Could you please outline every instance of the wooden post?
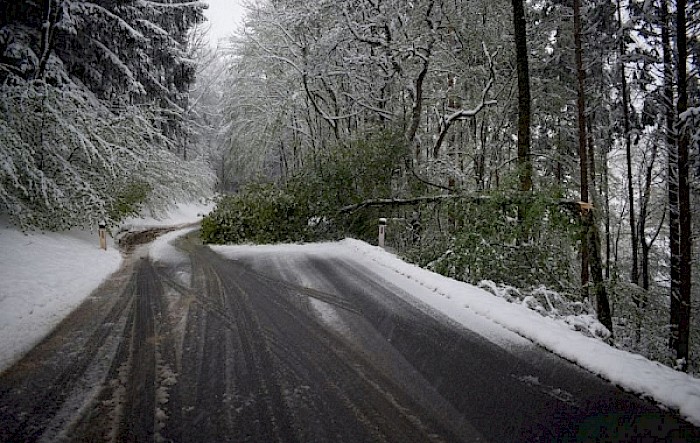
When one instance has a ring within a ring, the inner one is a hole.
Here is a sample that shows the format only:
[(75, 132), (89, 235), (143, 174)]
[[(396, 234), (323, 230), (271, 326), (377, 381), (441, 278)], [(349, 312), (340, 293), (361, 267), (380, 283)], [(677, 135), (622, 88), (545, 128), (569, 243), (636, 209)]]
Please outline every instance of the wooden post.
[(383, 248), (385, 244), (385, 231), (387, 220), (386, 218), (380, 218), (379, 221), (379, 232), (378, 245)]
[(99, 225), (99, 231), (98, 229), (99, 236), (100, 248), (104, 250), (107, 250), (106, 229), (106, 223), (104, 222), (100, 222)]

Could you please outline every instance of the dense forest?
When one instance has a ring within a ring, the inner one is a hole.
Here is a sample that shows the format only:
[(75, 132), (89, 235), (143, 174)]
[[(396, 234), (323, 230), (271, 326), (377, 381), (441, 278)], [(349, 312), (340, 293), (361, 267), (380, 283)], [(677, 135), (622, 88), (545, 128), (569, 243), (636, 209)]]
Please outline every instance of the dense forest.
[(550, 316), (595, 314), (604, 327), (594, 332), (615, 345), (695, 373), (700, 369), (699, 292), (697, 262), (690, 257), (697, 244), (697, 218), (700, 124), (698, 61), (700, 54), (700, 8), (696, 1), (524, 1), (394, 0), (307, 1), (277, 0), (260, 2), (249, 10), (243, 31), (231, 40), (223, 98), (225, 105), (220, 159), (215, 164), (220, 189), (238, 193), (223, 200), (204, 224), (203, 235), (210, 242), (307, 241), (351, 235), (376, 243), (378, 217), (387, 217), (387, 244), (405, 258), (442, 274), (477, 284)]
[(76, 226), (96, 226), (102, 219), (112, 224), (147, 207), (157, 210), (175, 199), (209, 194), (213, 177), (197, 146), (197, 119), (193, 118), (191, 94), (197, 69), (197, 46), (191, 42), (193, 30), (204, 21), (202, 2), (104, 0), (91, 2), (68, 0), (3, 0), (0, 6), (0, 209), (23, 227), (58, 230)]
[[(0, 2), (0, 210), (24, 228), (59, 230), (108, 220), (111, 225), (146, 208), (160, 208), (177, 199), (206, 195), (214, 185), (222, 195), (215, 211), (203, 222), (202, 237), (209, 242), (270, 242), (331, 240), (349, 235), (375, 243), (379, 217), (387, 218), (387, 245), (403, 257), (439, 273), (475, 284), (547, 315), (583, 320), (572, 327), (682, 370), (700, 374), (700, 289), (698, 285), (698, 203), (700, 199), (700, 5), (697, 0), (477, 1), (443, 0), (264, 0), (251, 4), (244, 26), (221, 50), (212, 50), (204, 33), (204, 3), (172, 0), (19, 0)], [(595, 313), (599, 323), (591, 328), (583, 319)]]

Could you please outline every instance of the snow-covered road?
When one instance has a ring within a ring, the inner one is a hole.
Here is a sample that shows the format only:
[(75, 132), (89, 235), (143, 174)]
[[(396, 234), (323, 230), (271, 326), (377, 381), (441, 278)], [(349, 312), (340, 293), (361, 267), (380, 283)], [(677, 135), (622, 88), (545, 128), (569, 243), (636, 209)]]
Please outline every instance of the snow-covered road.
[[(429, 441), (628, 441), (643, 436), (657, 440), (698, 441), (700, 431), (678, 417), (628, 393), (544, 349), (483, 310), (474, 297), (493, 297), (461, 285), (456, 293), (443, 282), (372, 247), (354, 241), (304, 246), (204, 248), (193, 235), (168, 244), (183, 232), (167, 234), (149, 250), (136, 249), (123, 268), (38, 347), (0, 377), (0, 441), (275, 441), (286, 442)], [(526, 310), (510, 314), (527, 318)]]

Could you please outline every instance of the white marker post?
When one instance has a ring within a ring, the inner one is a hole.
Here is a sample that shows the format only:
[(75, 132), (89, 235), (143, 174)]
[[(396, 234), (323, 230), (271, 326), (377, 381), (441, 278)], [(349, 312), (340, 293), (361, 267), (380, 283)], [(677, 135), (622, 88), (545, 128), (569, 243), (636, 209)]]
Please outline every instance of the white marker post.
[(99, 227), (98, 232), (99, 236), (100, 248), (104, 250), (107, 250), (106, 232), (106, 222), (102, 221), (99, 222)]
[(378, 245), (383, 248), (384, 248), (385, 244), (385, 231), (387, 220), (386, 218), (380, 218), (379, 221), (379, 230)]

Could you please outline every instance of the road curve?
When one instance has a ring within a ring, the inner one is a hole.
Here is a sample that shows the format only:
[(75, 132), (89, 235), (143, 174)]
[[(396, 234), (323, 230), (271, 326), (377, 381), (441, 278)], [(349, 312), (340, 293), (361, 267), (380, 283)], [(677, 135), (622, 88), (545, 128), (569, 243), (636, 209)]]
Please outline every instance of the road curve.
[(124, 266), (26, 357), (0, 376), (0, 442), (69, 442), (102, 441), (125, 442), (388, 442), (700, 441), (700, 431), (670, 412), (664, 411), (517, 337), (511, 345), (495, 343), (440, 316), (357, 261), (311, 254), (288, 256), (258, 253), (226, 259), (205, 247), (191, 235), (177, 243), (187, 260), (173, 265), (152, 262), (142, 248), (131, 252)]

